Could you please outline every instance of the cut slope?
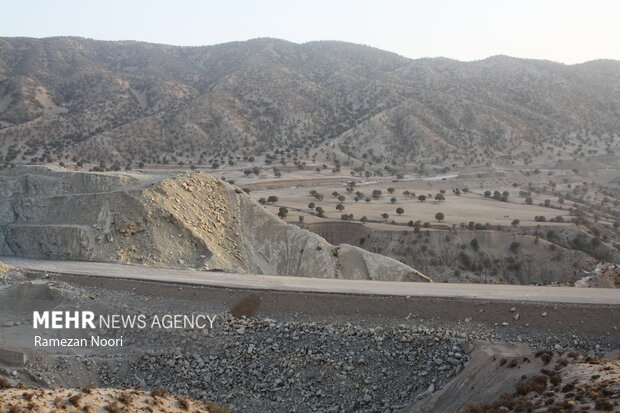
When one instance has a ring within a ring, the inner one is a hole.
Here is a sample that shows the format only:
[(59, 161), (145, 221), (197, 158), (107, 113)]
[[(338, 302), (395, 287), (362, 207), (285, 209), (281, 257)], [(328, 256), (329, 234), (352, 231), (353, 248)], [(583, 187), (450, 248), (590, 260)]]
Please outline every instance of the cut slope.
[(2, 254), (54, 259), (139, 263), (152, 266), (309, 277), (411, 281), (431, 281), (417, 271), (393, 259), (374, 254), (346, 244), (333, 246), (316, 234), (285, 223), (268, 212), (239, 189), (202, 172), (165, 178), (159, 176), (128, 173), (88, 173), (41, 167), (33, 168), (25, 167), (3, 172), (0, 176), (0, 250)]

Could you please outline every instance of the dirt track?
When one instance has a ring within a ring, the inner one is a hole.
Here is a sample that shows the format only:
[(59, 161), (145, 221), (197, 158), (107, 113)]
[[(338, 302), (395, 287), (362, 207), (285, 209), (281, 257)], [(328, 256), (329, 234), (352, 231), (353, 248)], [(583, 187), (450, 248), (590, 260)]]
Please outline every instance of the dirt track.
[[(259, 311), (260, 316), (292, 315), (312, 319), (381, 319), (383, 323), (392, 321), (396, 323), (409, 316), (440, 322), (455, 323), (474, 328), (480, 325), (523, 333), (533, 330), (543, 330), (547, 332), (568, 332), (577, 331), (587, 334), (616, 334), (620, 319), (619, 303), (620, 295), (617, 290), (510, 286), (409, 283), (388, 283), (364, 281), (344, 281), (287, 277), (244, 275), (148, 268), (113, 264), (43, 261), (3, 257), (4, 262), (30, 269), (32, 278), (48, 274), (54, 279), (89, 286), (124, 291), (135, 291), (136, 294), (203, 301), (230, 308), (253, 291), (262, 296)], [(341, 283), (359, 286), (345, 291), (335, 288), (329, 294), (326, 286), (342, 286)], [(388, 284), (389, 290), (373, 291), (372, 286), (382, 286)], [(162, 282), (169, 285), (162, 289)], [(519, 312), (519, 320), (513, 318)], [(504, 293), (492, 295), (493, 291)]]
[(234, 274), (210, 271), (177, 270), (118, 264), (69, 261), (53, 261), (11, 257), (0, 257), (4, 263), (33, 270), (65, 274), (145, 280), (170, 283), (202, 285), (215, 287), (303, 292), (353, 294), (387, 296), (432, 297), (500, 301), (518, 301), (579, 304), (597, 304), (620, 305), (620, 291), (612, 289), (525, 286), (509, 285), (424, 283), (326, 279), (261, 275)]

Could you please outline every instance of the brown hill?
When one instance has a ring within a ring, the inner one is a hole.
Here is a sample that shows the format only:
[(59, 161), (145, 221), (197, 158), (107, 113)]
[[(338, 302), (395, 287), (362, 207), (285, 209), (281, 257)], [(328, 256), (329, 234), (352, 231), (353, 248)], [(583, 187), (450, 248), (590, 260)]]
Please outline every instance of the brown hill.
[(177, 47), (135, 42), (109, 42), (67, 37), (42, 39), (0, 38), (0, 138), (5, 162), (91, 161), (104, 163), (101, 167), (124, 167), (127, 163), (213, 164), (274, 151), (290, 159), (307, 154), (323, 160), (331, 156), (377, 162), (430, 162), (443, 165), (481, 163), (494, 159), (527, 161), (533, 154), (554, 154), (559, 147), (576, 156), (595, 143), (604, 151), (620, 126), (620, 61), (597, 61), (571, 66), (545, 61), (527, 60), (498, 56), (470, 63), (441, 59), (412, 60), (373, 48), (341, 42), (316, 42), (297, 44), (275, 39), (261, 39), (201, 47)]

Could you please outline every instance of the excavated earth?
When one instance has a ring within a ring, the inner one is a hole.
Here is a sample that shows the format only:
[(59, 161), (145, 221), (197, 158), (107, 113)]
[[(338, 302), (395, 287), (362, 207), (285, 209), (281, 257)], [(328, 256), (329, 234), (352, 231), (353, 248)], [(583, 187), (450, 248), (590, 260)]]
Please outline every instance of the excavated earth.
[(202, 172), (170, 176), (129, 173), (103, 173), (77, 172), (51, 167), (20, 167), (1, 172), (0, 180), (0, 254), (41, 258), (128, 263), (171, 268), (189, 268), (245, 273), (351, 279), (366, 279), (396, 281), (431, 281), (418, 271), (393, 259), (368, 252), (360, 248), (345, 244), (334, 246), (316, 234), (285, 223), (268, 212), (239, 189)]
[[(136, 411), (118, 406), (125, 396), (104, 389), (147, 389), (138, 393), (128, 390), (136, 406), (150, 403), (149, 394), (161, 387), (192, 402), (192, 406), (212, 402), (236, 412), (456, 412), (472, 403), (496, 404), (501, 393), (513, 394), (523, 380), (534, 380), (559, 359), (546, 363), (533, 349), (546, 349), (554, 357), (572, 350), (599, 356), (617, 349), (619, 335), (615, 327), (589, 333), (566, 326), (557, 330), (551, 327), (566, 325), (566, 318), (592, 309), (582, 306), (572, 307), (548, 305), (545, 316), (523, 312), (521, 318), (533, 326), (520, 328), (496, 323), (495, 319), (515, 319), (517, 312), (512, 312), (512, 302), (499, 305), (481, 302), (475, 304), (476, 321), (449, 322), (422, 314), (393, 312), (369, 316), (361, 306), (374, 307), (377, 302), (369, 299), (348, 311), (306, 294), (291, 296), (218, 289), (155, 284), (141, 281), (90, 279), (82, 276), (66, 277), (21, 271), (0, 265), (0, 412), (34, 403), (57, 403), (72, 412), (72, 398), (79, 393), (75, 388), (90, 384), (99, 389), (100, 400), (80, 399), (80, 405), (117, 406), (119, 411)], [(33, 329), (32, 310), (89, 310), (99, 314), (143, 314), (150, 318), (164, 314), (209, 314), (216, 317), (213, 327), (164, 329), (155, 328)], [(47, 339), (87, 338), (94, 335), (106, 338), (123, 337), (123, 347), (40, 347), (33, 343), (37, 334)], [(616, 384), (600, 383), (601, 388), (587, 400), (593, 403), (610, 403), (617, 408)], [(288, 310), (287, 299), (301, 307), (300, 302), (312, 300), (328, 314), (321, 316)], [(415, 297), (393, 305), (416, 311)], [(513, 396), (536, 405), (539, 393)], [(173, 397), (165, 407), (165, 411), (178, 411), (179, 400)], [(563, 403), (571, 397), (568, 390), (554, 397), (554, 403)], [(618, 309), (602, 307), (597, 314), (609, 312), (612, 325)], [(617, 362), (596, 367), (613, 367), (604, 374), (617, 375)], [(561, 390), (574, 380), (555, 368), (563, 376)], [(537, 318), (551, 321), (544, 327), (535, 327)], [(499, 313), (493, 321), (484, 322), (486, 313)], [(44, 389), (14, 390), (21, 382), (24, 386)], [(465, 313), (466, 301), (458, 308)], [(280, 308), (268, 305), (276, 300)], [(347, 301), (342, 295), (334, 300)], [(209, 409), (193, 411), (226, 411)]]
[[(383, 314), (375, 307), (381, 297), (369, 297), (241, 291), (128, 280), (32, 273), (0, 264), (0, 388), (0, 411), (19, 411), (31, 403), (73, 410), (71, 399), (110, 411), (133, 411), (122, 404), (129, 397), (135, 405), (154, 408), (153, 401), (166, 411), (183, 411), (186, 401), (197, 411), (272, 412), (463, 412), (520, 411), (522, 405), (540, 411), (578, 401), (595, 412), (618, 408), (617, 355), (619, 338), (617, 306), (534, 304), (526, 311), (526, 303), (455, 302), (438, 298), (423, 302), (408, 296), (397, 302), (386, 296), (393, 308)], [(128, 173), (87, 173), (40, 167), (10, 169), (0, 174), (0, 253), (40, 258), (133, 263), (151, 266), (330, 278), (429, 281), (417, 271), (397, 261), (344, 244), (335, 247), (319, 236), (284, 222), (270, 214), (239, 189), (204, 173), (169, 176)], [(33, 310), (89, 310), (99, 314), (143, 314), (150, 318), (164, 314), (210, 314), (218, 317), (211, 328), (33, 330)], [(86, 339), (91, 334), (124, 341), (122, 347), (37, 347), (34, 337)], [(588, 355), (553, 368), (563, 354), (576, 350)], [(577, 378), (597, 380), (581, 390), (563, 390)], [(580, 362), (606, 355), (614, 360), (594, 367)], [(76, 388), (93, 383), (95, 400), (82, 395)], [(180, 397), (154, 397), (160, 387)], [(458, 310), (464, 319), (448, 321), (445, 315)], [(423, 307), (441, 308), (440, 315), (425, 315)], [(580, 317), (590, 322), (577, 327), (570, 321)], [(535, 348), (550, 356), (547, 365)], [(337, 304), (356, 299), (349, 309)], [(310, 302), (321, 309), (307, 309)], [(147, 389), (119, 391), (109, 389)]]

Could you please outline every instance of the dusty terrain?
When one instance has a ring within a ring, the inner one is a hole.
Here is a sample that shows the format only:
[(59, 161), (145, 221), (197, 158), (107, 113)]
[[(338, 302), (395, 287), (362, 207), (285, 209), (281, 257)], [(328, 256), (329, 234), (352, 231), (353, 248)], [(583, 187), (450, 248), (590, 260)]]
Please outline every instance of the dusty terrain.
[(570, 352), (547, 350), (532, 351), (528, 346), (511, 344), (481, 344), (472, 353), (471, 360), (458, 379), (454, 380), (440, 391), (414, 405), (408, 412), (412, 413), (445, 412), (475, 413), (518, 412), (528, 411), (533, 412), (591, 411), (614, 412), (620, 410), (620, 362), (616, 360), (609, 360), (583, 355), (575, 351)]
[[(0, 255), (76, 262), (79, 269), (99, 261), (111, 274), (38, 270), (0, 265), (0, 410), (162, 411), (317, 412), (422, 412), (461, 413), (619, 411), (618, 363), (620, 314), (616, 294), (620, 285), (620, 117), (618, 111), (619, 61), (600, 61), (569, 65), (499, 56), (468, 63), (439, 59), (412, 60), (376, 49), (340, 42), (294, 43), (271, 39), (189, 48), (131, 42), (106, 42), (76, 38), (0, 38)], [(122, 315), (211, 314), (217, 320), (211, 327), (35, 329), (33, 311), (80, 311)], [(86, 343), (95, 336), (117, 340), (104, 347), (39, 345), (40, 340), (74, 339)], [(394, 283), (395, 281), (431, 281), (461, 284)], [(471, 283), (516, 285), (486, 285), (477, 296)], [(430, 293), (407, 294), (424, 285)], [(133, 271), (110, 263), (134, 264)]]
[[(26, 386), (74, 388), (88, 383), (105, 388), (145, 388), (150, 391), (162, 386), (172, 393), (198, 400), (215, 402), (240, 412), (287, 411), (324, 411), (373, 412), (403, 409), (460, 379), (460, 375), (469, 368), (470, 353), (482, 342), (520, 342), (532, 349), (577, 350), (600, 355), (618, 349), (618, 312), (615, 307), (514, 302), (496, 303), (481, 301), (369, 297), (262, 292), (253, 300), (254, 292), (194, 286), (172, 286), (142, 281), (93, 279), (85, 276), (50, 276), (43, 273), (21, 273), (10, 270), (2, 276), (0, 290), (3, 322), (0, 328), (1, 348), (25, 353), (26, 362), (0, 367), (0, 374), (14, 386), (21, 380)], [(88, 309), (100, 313), (146, 314), (209, 313), (218, 317), (213, 328), (162, 330), (108, 329), (95, 332), (104, 337), (124, 336), (123, 348), (42, 348), (33, 346), (33, 335), (40, 334), (47, 338), (86, 337), (90, 332), (82, 330), (32, 330), (32, 308), (40, 310)], [(487, 354), (498, 363), (502, 352)], [(463, 398), (461, 408), (470, 399)]]
[(413, 281), (430, 281), (423, 274), (393, 259), (370, 253), (358, 247), (347, 245), (333, 246), (317, 235), (284, 222), (266, 211), (241, 190), (205, 173), (177, 174), (170, 178), (164, 176), (132, 173), (90, 173), (43, 167), (25, 167), (8, 170), (0, 175), (1, 207), (0, 226), (2, 230), (0, 249), (3, 254), (54, 259), (73, 259), (91, 261), (112, 261), (166, 267), (308, 277)]
[[(529, 284), (554, 284), (573, 285), (582, 279), (594, 276), (597, 265), (612, 265), (620, 263), (618, 236), (620, 193), (613, 182), (619, 174), (604, 163), (614, 161), (601, 159), (599, 164), (591, 163), (585, 171), (577, 173), (556, 167), (535, 169), (464, 170), (460, 173), (427, 177), (413, 174), (398, 178), (394, 176), (363, 178), (347, 176), (349, 171), (345, 168), (339, 173), (291, 171), (292, 180), (285, 173), (281, 179), (265, 173), (255, 177), (244, 177), (234, 170), (223, 170), (222, 176), (251, 191), (250, 195), (265, 204), (267, 209), (277, 214), (283, 206), (288, 212), (285, 220), (317, 233), (333, 243), (346, 243), (389, 256), (418, 269), (436, 281)], [(613, 275), (598, 277), (597, 285), (614, 286)], [(495, 198), (495, 193), (507, 196), (505, 200)], [(436, 217), (436, 213), (442, 213), (441, 222)]]
[(170, 395), (165, 389), (161, 388), (150, 391), (130, 389), (83, 387), (70, 389), (44, 389), (19, 385), (13, 387), (9, 381), (5, 379), (0, 385), (0, 408), (2, 412), (12, 413), (25, 411), (42, 412), (49, 412), (56, 411), (93, 413), (124, 412), (178, 413), (185, 412), (210, 413), (223, 413), (230, 412), (227, 408), (215, 405), (214, 403), (192, 400), (185, 397)]

